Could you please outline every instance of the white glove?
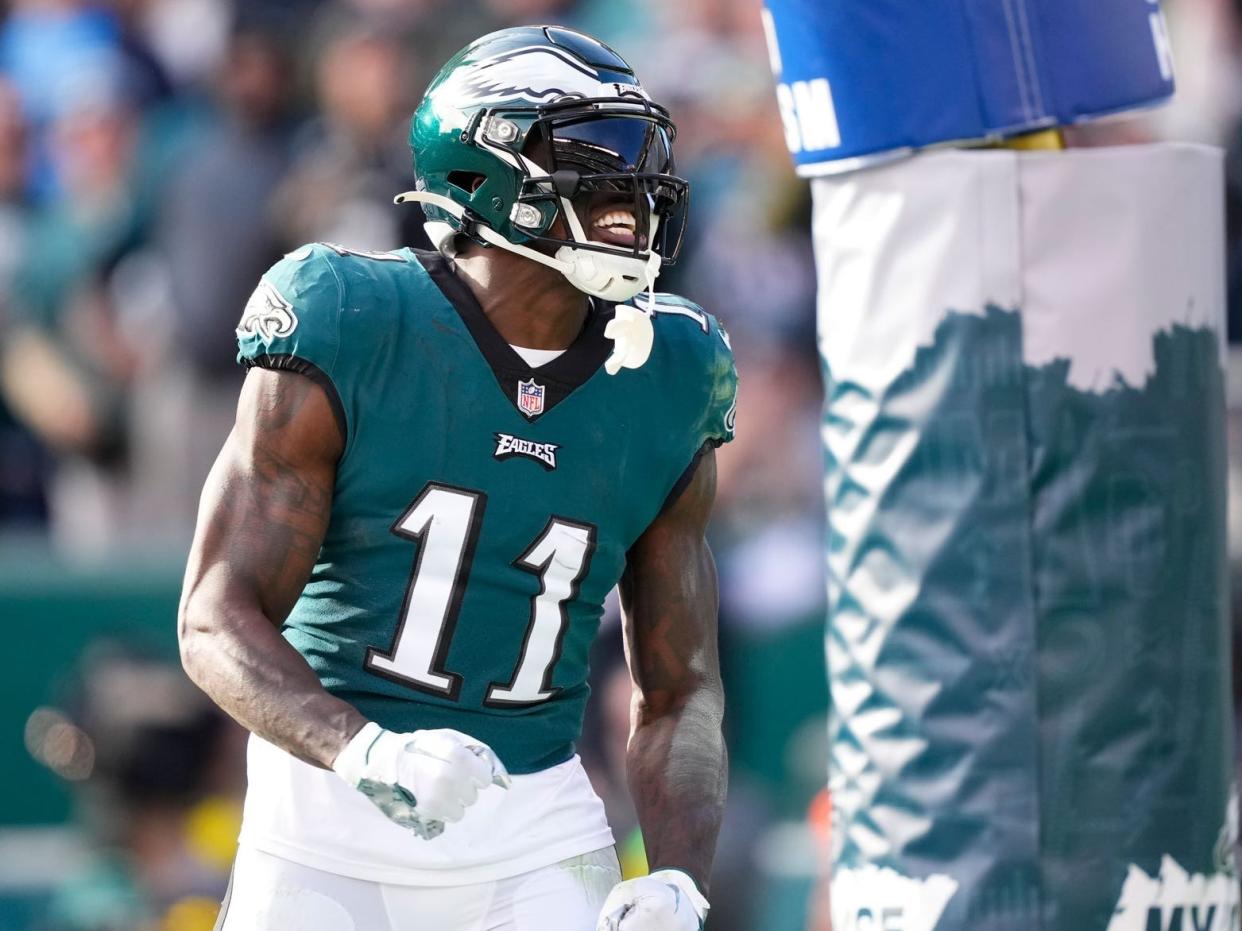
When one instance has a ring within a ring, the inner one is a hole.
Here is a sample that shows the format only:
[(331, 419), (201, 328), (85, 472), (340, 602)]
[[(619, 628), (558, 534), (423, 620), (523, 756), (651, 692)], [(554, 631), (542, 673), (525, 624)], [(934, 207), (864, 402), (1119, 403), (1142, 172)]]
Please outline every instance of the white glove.
[(701, 931), (709, 905), (689, 875), (679, 870), (665, 869), (653, 873), (648, 876), (625, 881), (615, 886), (605, 901), (595, 931)]
[(457, 822), (478, 798), (478, 790), (492, 784), (508, 789), (511, 777), (490, 747), (463, 733), (449, 729), (394, 733), (370, 721), (355, 735), (333, 763), (333, 769), (344, 781), (367, 796), (389, 819), (429, 841), (443, 832), (446, 822)]

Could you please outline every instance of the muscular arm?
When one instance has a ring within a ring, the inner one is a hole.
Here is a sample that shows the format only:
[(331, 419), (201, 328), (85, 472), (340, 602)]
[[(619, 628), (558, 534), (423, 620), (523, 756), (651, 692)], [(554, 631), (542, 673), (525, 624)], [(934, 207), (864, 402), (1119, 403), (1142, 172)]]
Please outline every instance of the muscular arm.
[(197, 527), (184, 582), (178, 626), (182, 662), (189, 676), (222, 708), (251, 731), (305, 761), (326, 768), (366, 720), (356, 709), (326, 692), (307, 663), (277, 631), (298, 598), (316, 560), (329, 518), (336, 467), (344, 442), (324, 389), (310, 379), (295, 373), (255, 369), (248, 373), (241, 395), (236, 423), (208, 478), (200, 504)]
[(715, 492), (716, 470), (714, 452), (710, 450), (702, 458), (694, 478), (677, 500), (651, 525), (629, 551), (620, 590), (625, 617), (627, 652), (635, 689), (627, 760), (628, 780), (641, 825), (651, 869), (678, 868), (690, 874), (706, 894), (727, 788), (727, 759), (721, 726), (724, 707), (717, 644), (717, 594), (715, 565), (704, 535)]

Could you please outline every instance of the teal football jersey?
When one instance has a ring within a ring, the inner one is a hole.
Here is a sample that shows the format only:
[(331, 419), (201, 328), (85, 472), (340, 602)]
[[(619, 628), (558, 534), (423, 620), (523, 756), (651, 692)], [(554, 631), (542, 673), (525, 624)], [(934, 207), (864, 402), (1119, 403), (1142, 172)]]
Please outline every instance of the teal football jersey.
[(613, 345), (603, 334), (613, 306), (595, 301), (582, 333), (564, 354), (533, 370), (496, 332), (449, 260), (433, 252), (359, 253), (319, 243), (293, 252), (265, 274), (238, 327), (241, 364), (301, 372), (324, 385), (345, 434), (330, 520), (318, 562), (282, 630), (329, 690), (390, 730), (451, 727), (490, 743), (512, 773), (528, 773), (557, 764), (572, 756), (588, 695), (588, 654), (608, 594), (622, 574), (628, 549), (688, 481), (702, 449), (732, 438), (737, 381), (727, 334), (711, 316), (681, 298), (659, 295), (654, 348), (645, 366), (609, 376), (602, 366)]

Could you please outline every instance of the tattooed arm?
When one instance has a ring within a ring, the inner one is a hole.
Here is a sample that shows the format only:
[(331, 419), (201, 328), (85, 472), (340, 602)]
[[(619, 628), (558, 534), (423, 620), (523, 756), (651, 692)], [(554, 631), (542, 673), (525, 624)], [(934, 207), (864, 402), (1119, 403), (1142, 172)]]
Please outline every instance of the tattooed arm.
[(716, 473), (714, 450), (707, 450), (686, 490), (646, 531), (630, 550), (620, 586), (630, 670), (636, 686), (627, 758), (628, 780), (640, 821), (651, 869), (676, 868), (688, 873), (706, 894), (727, 788), (727, 757), (722, 733), (723, 699), (717, 644), (717, 594), (715, 565), (704, 535), (715, 493)]
[(251, 369), (242, 391), (236, 423), (208, 478), (200, 504), (197, 528), (183, 587), (178, 628), (182, 661), (189, 676), (222, 708), (251, 731), (305, 761), (326, 768), (366, 721), (356, 709), (326, 692), (307, 663), (277, 631), (300, 594), (316, 560), (329, 518), (336, 466), (343, 449), (343, 437), (323, 387), (297, 373)]

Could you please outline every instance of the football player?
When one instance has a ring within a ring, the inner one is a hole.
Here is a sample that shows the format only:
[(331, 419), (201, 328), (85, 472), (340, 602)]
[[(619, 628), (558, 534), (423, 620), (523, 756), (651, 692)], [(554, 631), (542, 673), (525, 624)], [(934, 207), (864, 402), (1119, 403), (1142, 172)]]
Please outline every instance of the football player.
[[(437, 252), (358, 253), (337, 245), (305, 245), (264, 275), (239, 324), (240, 360), (248, 369), (235, 426), (205, 486), (178, 627), (185, 669), (223, 708), (251, 730), (244, 828), (220, 927), (227, 931), (457, 929), (692, 931), (701, 927), (726, 784), (714, 566), (704, 535), (715, 487), (714, 447), (732, 438), (736, 379), (728, 337), (713, 318), (689, 302), (650, 290), (660, 267), (676, 257), (688, 186), (674, 171), (672, 122), (615, 52), (592, 38), (558, 27), (520, 27), (485, 36), (455, 56), (432, 82), (410, 129), (418, 189), (397, 199), (422, 203)], [(627, 767), (653, 874), (622, 883), (605, 814), (574, 751), (588, 694), (587, 653), (612, 588), (620, 587), (635, 694)]]

